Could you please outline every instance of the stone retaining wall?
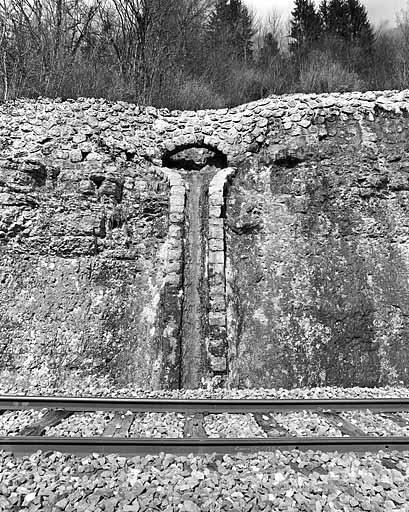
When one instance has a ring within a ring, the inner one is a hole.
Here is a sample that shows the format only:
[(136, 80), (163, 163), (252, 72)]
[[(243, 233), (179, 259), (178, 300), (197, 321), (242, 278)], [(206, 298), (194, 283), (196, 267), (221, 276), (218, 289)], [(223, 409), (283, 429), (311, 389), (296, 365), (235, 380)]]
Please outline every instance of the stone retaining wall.
[(61, 372), (96, 370), (119, 380), (132, 380), (148, 387), (179, 387), (180, 332), (183, 273), (183, 245), (185, 186), (178, 172), (163, 165), (171, 153), (192, 147), (205, 147), (225, 156), (228, 168), (218, 171), (209, 188), (208, 283), (209, 287), (208, 338), (200, 341), (208, 346), (209, 373), (238, 385), (284, 386), (337, 383), (371, 385), (409, 381), (407, 338), (409, 256), (409, 91), (376, 92), (272, 97), (231, 109), (191, 112), (180, 112), (91, 99), (73, 101), (19, 100), (0, 105), (0, 265), (2, 329), (0, 339), (2, 365), (32, 377), (40, 365), (39, 377), (61, 378)]

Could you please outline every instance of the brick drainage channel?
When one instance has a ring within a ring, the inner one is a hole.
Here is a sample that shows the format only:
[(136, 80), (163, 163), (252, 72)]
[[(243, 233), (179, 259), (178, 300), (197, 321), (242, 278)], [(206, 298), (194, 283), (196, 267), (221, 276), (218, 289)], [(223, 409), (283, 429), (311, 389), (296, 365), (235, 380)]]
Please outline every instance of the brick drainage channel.
[[(390, 417), (396, 416), (396, 423), (403, 421), (398, 412), (409, 411), (409, 399), (352, 399), (260, 400), (194, 400), (82, 398), (52, 397), (2, 396), (0, 400), (0, 408), (1, 412), (45, 408), (49, 411), (36, 423), (22, 429), (20, 435), (0, 437), (0, 449), (13, 452), (16, 456), (30, 454), (40, 449), (44, 451), (53, 450), (77, 454), (102, 453), (113, 453), (130, 455), (155, 454), (163, 452), (177, 454), (202, 453), (233, 454), (292, 449), (349, 452), (392, 450), (409, 451), (409, 436), (402, 437), (370, 436), (342, 419), (339, 413), (343, 411), (362, 410), (386, 414)], [(73, 413), (102, 411), (131, 411), (135, 413), (156, 412), (176, 412), (193, 415), (193, 420), (186, 421), (187, 427), (184, 432), (185, 438), (139, 438), (111, 437), (104, 432), (103, 436), (90, 437), (49, 437), (38, 434), (43, 432), (45, 426), (56, 425)], [(319, 437), (271, 436), (271, 425), (267, 419), (269, 413), (286, 411), (313, 411), (327, 419), (342, 423), (341, 430), (349, 437)], [(205, 437), (201, 423), (205, 414), (220, 414), (226, 413), (251, 414), (268, 437), (236, 438), (217, 439)]]
[[(172, 291), (173, 299), (167, 309), (173, 312), (173, 322), (165, 322), (173, 324), (172, 337), (169, 344), (177, 347), (172, 355), (173, 367), (173, 386), (176, 373), (179, 372), (178, 384), (180, 389), (187, 388), (192, 389), (199, 388), (203, 381), (212, 380), (214, 385), (222, 386), (227, 376), (228, 368), (225, 256), (225, 196), (227, 184), (236, 171), (233, 167), (227, 167), (227, 157), (215, 148), (195, 146), (189, 147), (181, 146), (164, 156), (162, 171), (167, 177), (171, 186), (170, 214), (171, 230), (174, 235), (171, 242), (168, 283), (173, 283)], [(178, 232), (178, 241), (174, 238)]]

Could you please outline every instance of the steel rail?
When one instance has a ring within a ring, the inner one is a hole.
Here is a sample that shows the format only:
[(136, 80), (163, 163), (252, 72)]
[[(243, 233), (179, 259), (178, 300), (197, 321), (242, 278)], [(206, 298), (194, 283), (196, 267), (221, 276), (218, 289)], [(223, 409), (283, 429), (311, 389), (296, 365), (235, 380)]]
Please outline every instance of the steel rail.
[(347, 438), (343, 437), (325, 438), (321, 437), (289, 438), (282, 437), (274, 438), (231, 438), (227, 439), (195, 438), (168, 438), (164, 439), (146, 438), (121, 438), (99, 437), (91, 438), (47, 437), (31, 436), (29, 437), (0, 437), (0, 450), (12, 452), (17, 456), (28, 455), (38, 450), (46, 451), (55, 451), (80, 455), (96, 453), (101, 454), (116, 454), (129, 456), (140, 455), (154, 455), (164, 452), (178, 455), (211, 453), (224, 454), (253, 453), (278, 450), (316, 450), (328, 452), (361, 452), (385, 450), (409, 451), (409, 437), (365, 437)]
[(42, 409), (44, 408), (86, 412), (102, 410), (127, 410), (135, 412), (174, 412), (194, 414), (199, 413), (266, 413), (274, 411), (295, 411), (304, 410), (321, 412), (328, 410), (335, 411), (369, 409), (374, 412), (390, 412), (409, 411), (409, 398), (355, 399), (229, 399), (167, 399), (79, 397), (23, 396), (7, 396), (0, 396), (0, 410)]

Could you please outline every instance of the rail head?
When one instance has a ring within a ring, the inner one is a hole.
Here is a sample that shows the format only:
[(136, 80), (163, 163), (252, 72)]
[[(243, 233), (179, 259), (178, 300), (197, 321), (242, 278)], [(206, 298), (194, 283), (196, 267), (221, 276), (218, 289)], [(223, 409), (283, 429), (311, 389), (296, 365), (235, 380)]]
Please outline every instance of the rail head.
[(327, 410), (336, 411), (366, 409), (376, 412), (390, 412), (409, 411), (409, 398), (347, 399), (212, 399), (164, 399), (136, 398), (84, 397), (32, 396), (2, 395), (0, 399), (0, 410), (46, 409), (57, 409), (82, 412), (88, 412), (100, 410), (127, 410), (135, 412), (169, 412), (192, 413), (260, 413), (307, 410), (321, 412)]
[(18, 456), (31, 454), (39, 450), (46, 451), (55, 451), (80, 455), (93, 453), (108, 454), (118, 454), (130, 456), (165, 453), (180, 454), (206, 454), (210, 453), (225, 454), (252, 453), (280, 450), (298, 450), (303, 451), (312, 450), (330, 452), (371, 452), (383, 450), (388, 451), (404, 451), (409, 453), (409, 437), (362, 437), (350, 438), (340, 437), (328, 438), (316, 437), (294, 438), (232, 438), (228, 439), (194, 438), (183, 439), (173, 438), (160, 439), (150, 438), (117, 438), (107, 437), (85, 438), (28, 436), (30, 437), (15, 436), (17, 437), (0, 437), (0, 450), (13, 453)]

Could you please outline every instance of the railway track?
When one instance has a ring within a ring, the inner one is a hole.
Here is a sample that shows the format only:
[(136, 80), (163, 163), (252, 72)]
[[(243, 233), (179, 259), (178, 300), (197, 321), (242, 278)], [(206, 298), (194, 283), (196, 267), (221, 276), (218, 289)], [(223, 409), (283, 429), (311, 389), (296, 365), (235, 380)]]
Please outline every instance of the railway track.
[[(0, 450), (10, 451), (18, 455), (26, 455), (40, 449), (44, 451), (54, 450), (73, 454), (102, 453), (114, 453), (128, 455), (156, 454), (162, 452), (178, 454), (198, 453), (211, 453), (228, 454), (287, 449), (334, 451), (348, 451), (409, 450), (409, 420), (406, 416), (409, 412), (409, 399), (364, 399), (244, 400), (170, 400), (164, 399), (37, 397), (18, 396), (0, 396), (0, 415), (11, 411), (42, 410), (42, 415), (38, 420), (21, 428), (17, 435), (0, 437)], [(186, 415), (183, 438), (173, 438), (129, 437), (130, 426), (136, 416), (154, 412), (162, 414), (177, 413)], [(203, 424), (207, 415), (221, 415), (226, 414), (251, 416), (262, 432), (264, 437), (207, 438)], [(70, 417), (83, 413), (94, 413), (98, 411), (109, 411), (113, 416), (101, 436), (89, 437), (48, 436), (44, 434), (48, 428), (55, 427)], [(342, 433), (342, 437), (292, 436), (287, 428), (276, 421), (275, 415), (306, 411), (312, 413), (326, 422), (335, 426)], [(407, 436), (370, 436), (362, 428), (344, 418), (345, 411), (366, 411), (375, 417), (384, 419), (407, 431)]]

